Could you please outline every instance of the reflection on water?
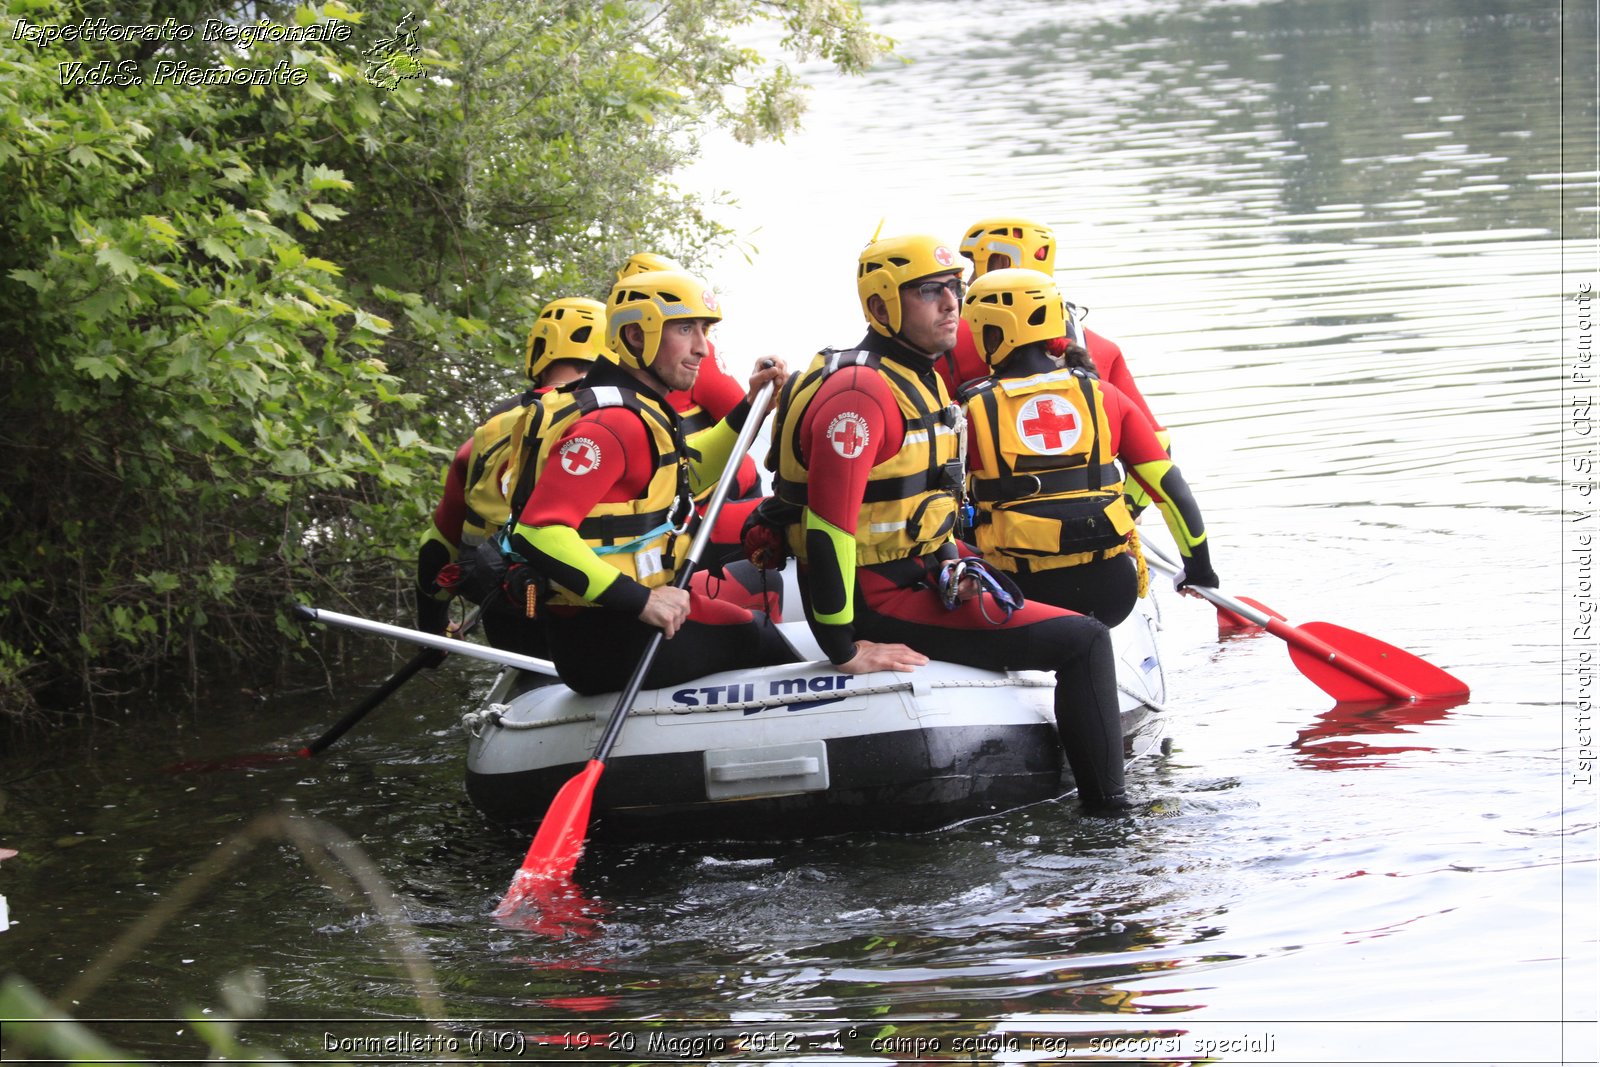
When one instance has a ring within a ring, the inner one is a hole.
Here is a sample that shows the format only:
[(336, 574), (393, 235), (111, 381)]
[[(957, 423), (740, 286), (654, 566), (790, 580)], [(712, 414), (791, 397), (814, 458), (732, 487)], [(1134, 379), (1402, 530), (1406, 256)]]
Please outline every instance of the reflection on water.
[[(1467, 705), (1331, 709), (1272, 637), (1218, 638), (1211, 610), (1167, 596), (1163, 614), (1175, 752), (1132, 771), (1149, 811), (1125, 823), (1098, 823), (1051, 804), (929, 837), (844, 839), (812, 845), (596, 847), (579, 872), (600, 921), (562, 938), (503, 928), (488, 917), (528, 842), (485, 826), (461, 797), (462, 741), (450, 721), (483, 694), (443, 686), (461, 666), (416, 683), (319, 761), (180, 778), (156, 776), (151, 747), (135, 745), (92, 773), (44, 773), (7, 783), (11, 955), (48, 990), (65, 984), (111, 928), (130, 921), (245, 814), (287, 800), (356, 834), (400, 892), (457, 1017), (566, 1019), (548, 1032), (601, 1032), (615, 1018), (702, 1032), (782, 1024), (807, 1036), (809, 1055), (886, 1058), (867, 1036), (939, 1025), (949, 1038), (1002, 1032), (1163, 1037), (1182, 1053), (1127, 1062), (1193, 1061), (1200, 1039), (1276, 1035), (1276, 1051), (1253, 1062), (1555, 1061), (1547, 1030), (1478, 1029), (1476, 1019), (1594, 1018), (1593, 945), (1555, 899), (1593, 900), (1594, 815), (1563, 801), (1552, 597), (1562, 256), (1587, 255), (1594, 239), (1594, 12), (1493, 1), (896, 0), (867, 7), (908, 58), (855, 83), (819, 80), (808, 129), (780, 147), (708, 146), (695, 182), (737, 194), (750, 253), (710, 267), (728, 309), (718, 348), (736, 364), (775, 350), (790, 360), (861, 333), (850, 263), (873, 229), (955, 232), (978, 216), (1016, 209), (1057, 227), (1063, 288), (1126, 353), (1200, 499), (1226, 590), (1261, 597), (1293, 621), (1339, 621), (1427, 657), (1473, 685)], [(376, 953), (372, 921), (323, 894), (293, 862), (258, 856), (186, 923), (126, 969), (133, 983), (102, 994), (91, 1010), (142, 1018), (217, 1000), (218, 977), (249, 961), (267, 980), (275, 1018), (341, 1013), (378, 1023), (416, 1010), (405, 980)], [(279, 721), (244, 716), (159, 762), (297, 745), (337, 716), (344, 699), (278, 707)], [(270, 1029), (279, 1047), (310, 1050), (317, 1035), (284, 1024)]]
[[(1430, 700), (1378, 704), (1337, 704), (1299, 732), (1292, 745), (1304, 766), (1329, 770), (1346, 770), (1389, 765), (1401, 754), (1431, 751), (1424, 745), (1404, 745), (1395, 743), (1417, 733), (1416, 727), (1441, 722), (1452, 708), (1466, 701), (1453, 698), (1448, 700)], [(1381, 738), (1389, 743), (1374, 743), (1368, 738)]]

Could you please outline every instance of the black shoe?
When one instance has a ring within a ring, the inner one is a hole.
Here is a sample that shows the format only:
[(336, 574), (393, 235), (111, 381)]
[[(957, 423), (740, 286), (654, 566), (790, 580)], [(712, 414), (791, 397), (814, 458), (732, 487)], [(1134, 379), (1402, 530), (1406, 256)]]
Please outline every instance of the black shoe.
[(1128, 798), (1126, 794), (1120, 792), (1107, 797), (1092, 798), (1080, 795), (1081, 808), (1084, 814), (1097, 817), (1115, 817), (1129, 814), (1134, 811), (1136, 806)]

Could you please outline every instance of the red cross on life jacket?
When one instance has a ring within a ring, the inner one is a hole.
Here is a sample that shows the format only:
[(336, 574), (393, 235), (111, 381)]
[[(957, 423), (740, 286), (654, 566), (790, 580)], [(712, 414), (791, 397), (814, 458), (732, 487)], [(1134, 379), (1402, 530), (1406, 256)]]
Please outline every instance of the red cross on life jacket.
[(1019, 424), (1025, 438), (1040, 437), (1044, 439), (1044, 450), (1060, 450), (1063, 446), (1063, 433), (1077, 431), (1076, 415), (1070, 410), (1060, 413), (1056, 412), (1053, 398), (1046, 397), (1036, 403), (1034, 417)]

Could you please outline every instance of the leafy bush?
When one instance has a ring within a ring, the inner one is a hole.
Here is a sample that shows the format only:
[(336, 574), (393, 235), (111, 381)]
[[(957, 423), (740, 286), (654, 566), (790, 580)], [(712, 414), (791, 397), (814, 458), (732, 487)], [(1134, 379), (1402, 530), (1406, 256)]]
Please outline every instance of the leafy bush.
[[(221, 650), (237, 655), (293, 630), (283, 609), (290, 599), (375, 602), (404, 588), (404, 564), (432, 501), (439, 464), (497, 398), (513, 391), (525, 332), (543, 301), (573, 292), (601, 296), (616, 262), (644, 247), (692, 259), (727, 235), (669, 183), (705, 123), (724, 123), (748, 138), (782, 136), (801, 112), (792, 72), (726, 35), (755, 17), (780, 20), (788, 50), (859, 72), (888, 47), (844, 0), (666, 0), (660, 3), (467, 0), (415, 15), (406, 61), (378, 84), (364, 76), (364, 50), (399, 26), (410, 5), (176, 4), (33, 2), (0, 24), (0, 233), (0, 444), (7, 458), (0, 499), (12, 535), (0, 547), (0, 709), (9, 715), (123, 691), (163, 665)], [(345, 26), (349, 40), (207, 39), (46, 40), (27, 26), (157, 24), (153, 10), (184, 25)], [(196, 85), (158, 77), (160, 65), (304, 72), (303, 83)], [(140, 78), (131, 84), (84, 83), (83, 72), (99, 63)]]

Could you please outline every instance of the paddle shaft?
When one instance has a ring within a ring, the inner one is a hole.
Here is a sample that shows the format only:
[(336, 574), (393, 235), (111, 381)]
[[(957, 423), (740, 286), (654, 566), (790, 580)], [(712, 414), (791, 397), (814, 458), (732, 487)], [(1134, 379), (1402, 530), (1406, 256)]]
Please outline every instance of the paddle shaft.
[[(382, 685), (323, 734), (298, 752), (303, 759), (318, 755), (352, 728), (424, 667), (434, 660), (432, 647), (421, 650)], [(477, 623), (482, 613), (481, 605), (468, 614), (457, 630), (457, 635), (466, 635)]]
[[(738, 468), (759, 429), (776, 386), (769, 382), (757, 395), (702, 515), (701, 521), (673, 584), (678, 590), (686, 587), (709, 542), (715, 521), (738, 474)], [(616, 703), (592, 758), (594, 762), (603, 763), (619, 736), (627, 715), (665, 639), (664, 631), (657, 629), (650, 639), (638, 664)]]
[[(1185, 586), (1194, 590), (1214, 605), (1233, 613), (1358, 680), (1391, 697), (1413, 701), (1422, 699), (1422, 694), (1360, 660), (1352, 658), (1320, 639), (1285, 621), (1260, 611), (1217, 590), (1197, 585)], [(1158, 569), (1175, 576), (1182, 569), (1155, 546), (1143, 541), (1142, 546)]]
[[(564, 784), (551, 802), (522, 863), (494, 914), (503, 918), (515, 914), (529, 902), (546, 898), (569, 878), (583, 852), (594, 794), (608, 758), (666, 634), (657, 628), (613, 708), (594, 753), (583, 769)], [(760, 425), (776, 386), (770, 382), (759, 391), (706, 507), (673, 585), (683, 590), (704, 550), (742, 459)]]
[(523, 655), (446, 636), (429, 634), (418, 630), (374, 621), (351, 615), (299, 604), (295, 610), (298, 615), (308, 621), (321, 622), (406, 641), (430, 648), (551, 676), (556, 674), (554, 663), (548, 660)]
[(432, 649), (422, 649), (382, 685), (322, 735), (299, 750), (301, 758), (308, 758), (319, 754), (347, 732), (427, 664), (432, 653)]

